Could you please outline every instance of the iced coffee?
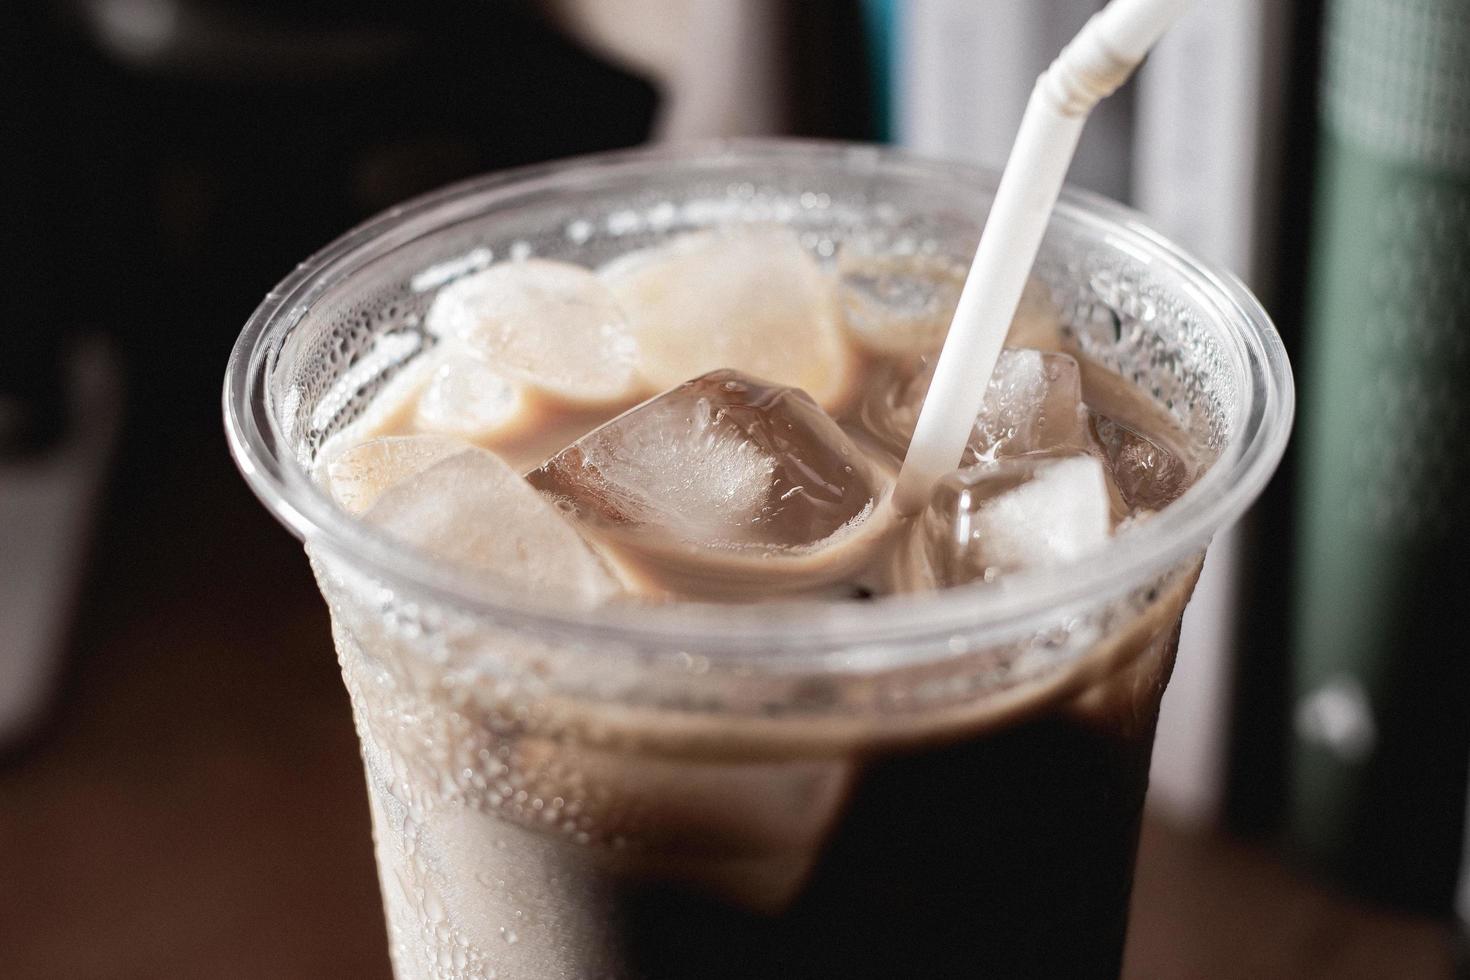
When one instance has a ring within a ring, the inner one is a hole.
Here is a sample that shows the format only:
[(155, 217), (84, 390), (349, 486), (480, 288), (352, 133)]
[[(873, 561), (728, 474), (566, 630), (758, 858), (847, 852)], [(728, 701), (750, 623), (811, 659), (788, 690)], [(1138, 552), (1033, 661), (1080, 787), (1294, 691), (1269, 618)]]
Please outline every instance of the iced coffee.
[[(974, 246), (946, 203), (959, 193), (912, 163), (785, 147), (768, 159), (650, 160), (610, 206), (595, 197), (550, 219), (556, 246), (514, 227), (509, 242), (478, 240), (442, 215), (439, 255), (386, 263), (406, 299), (388, 304), (323, 382), (298, 369), (276, 404), (323, 523), (362, 540), (307, 535), (361, 739), (394, 971), (399, 978), (1117, 976), (1154, 725), (1204, 541), (1172, 529), (1220, 467), (1234, 467), (1228, 389), (1210, 393), (1204, 374), (1230, 372), (1224, 345), (1189, 355), (1147, 337), (1180, 311), (1142, 281), (1094, 276), (1063, 246), (1028, 288), (960, 462), (919, 515), (898, 515), (889, 498)], [(801, 190), (766, 189), (741, 170), (782, 167), (784, 153)], [(883, 181), (920, 187), (927, 201), (884, 210)], [(523, 222), (537, 199), (481, 227)], [(682, 188), (660, 167), (685, 168), (698, 189)], [(1173, 546), (1146, 564), (1136, 555), (1168, 539)], [(288, 339), (273, 363), (304, 357)]]

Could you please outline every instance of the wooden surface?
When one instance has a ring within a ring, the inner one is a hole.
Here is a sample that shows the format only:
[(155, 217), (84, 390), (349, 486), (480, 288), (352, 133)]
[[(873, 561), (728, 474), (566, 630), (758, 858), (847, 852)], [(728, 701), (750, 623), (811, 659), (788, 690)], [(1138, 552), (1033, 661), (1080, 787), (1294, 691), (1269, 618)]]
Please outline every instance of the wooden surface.
[[(118, 479), (73, 641), (74, 664), (45, 729), (0, 757), (0, 974), (12, 980), (179, 977), (250, 978), (389, 977), (358, 752), (321, 605), (299, 546), (274, 524), (232, 471), (218, 439), (150, 461), (138, 456)], [(1126, 974), (1130, 978), (1445, 978), (1451, 974), (1448, 935), (1438, 926), (1362, 908), (1290, 872), (1259, 848), (1196, 837), (1151, 821), (1144, 832)]]

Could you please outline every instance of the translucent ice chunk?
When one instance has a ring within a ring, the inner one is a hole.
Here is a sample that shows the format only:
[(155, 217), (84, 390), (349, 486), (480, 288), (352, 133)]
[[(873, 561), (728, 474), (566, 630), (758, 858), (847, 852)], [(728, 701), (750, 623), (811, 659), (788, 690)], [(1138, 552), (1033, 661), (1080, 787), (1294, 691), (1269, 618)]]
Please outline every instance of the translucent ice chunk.
[(1005, 572), (1064, 564), (1092, 552), (1104, 544), (1113, 530), (1112, 500), (1103, 464), (1091, 455), (1037, 454), (978, 465), (944, 478), (938, 486), (921, 528), (930, 566), (939, 585), (952, 585), (979, 579), (991, 581)]
[(369, 509), (388, 488), (446, 458), (469, 449), (465, 442), (447, 436), (416, 435), (379, 437), (351, 446), (330, 459), (325, 469), (327, 486), (336, 502), (351, 514), (360, 514)]
[(457, 351), (445, 353), (434, 369), (415, 406), (414, 428), (421, 432), (454, 435), (473, 441), (491, 439), (528, 422), (531, 415), (523, 389), (478, 359)]
[(838, 265), (840, 303), (848, 335), (862, 348), (881, 355), (936, 354), (942, 345), (954, 313), (965, 278), (965, 268), (935, 257), (865, 255), (849, 250), (840, 255)]
[[(530, 796), (576, 804), (576, 825), (587, 847), (614, 859), (621, 873), (646, 880), (681, 880), (698, 889), (759, 911), (778, 912), (797, 896), (848, 794), (855, 764), (844, 758), (701, 762), (684, 757), (662, 758), (652, 753), (633, 756), (555, 739), (521, 738), (507, 762)], [(544, 811), (516, 814), (512, 803), (511, 819), (544, 824)]]
[(1189, 468), (1180, 456), (1128, 426), (1103, 416), (1093, 416), (1093, 430), (1124, 502), (1130, 509), (1159, 510), (1176, 500), (1187, 488), (1191, 479)]
[(609, 422), (558, 454), (527, 478), (543, 492), (568, 502), (579, 519), (623, 554), (656, 559), (663, 569), (644, 569), (653, 578), (669, 577), (668, 588), (714, 597), (726, 587), (737, 592), (756, 579), (770, 589), (778, 574), (794, 588), (815, 586), (845, 572), (863, 557), (860, 542), (885, 522), (873, 518), (887, 480), (832, 419), (802, 391), (760, 382), (732, 371), (717, 371), (683, 384)]
[(521, 262), (502, 263), (450, 283), (438, 293), (426, 319), (426, 327), (435, 334), (457, 340), (498, 372), (577, 404), (606, 404), (636, 396), (642, 384), (637, 374), (638, 346), (617, 301), (598, 277), (577, 265), (532, 258)]
[(1026, 349), (1003, 350), (990, 380), (984, 404), (975, 424), (968, 450), (980, 461), (1044, 450), (1088, 448), (1087, 413), (1082, 401), (1080, 368), (1070, 355)]
[[(1007, 348), (999, 357), (963, 460), (966, 464), (1046, 450), (1083, 450), (1090, 447), (1086, 408), (1082, 402), (1080, 369), (1074, 358), (1066, 354)], [(878, 374), (861, 410), (867, 425), (900, 452), (906, 450), (933, 375), (932, 359), (907, 378), (902, 373)]]
[(620, 590), (611, 574), (563, 514), (493, 453), (470, 447), (439, 461), (386, 490), (363, 517), (438, 560), (493, 574), (529, 592), (566, 596), (581, 604), (592, 605), (612, 597)]
[[(848, 336), (861, 348), (883, 356), (936, 356), (943, 345), (965, 281), (967, 268), (949, 259), (931, 255), (871, 255), (849, 249), (838, 256), (839, 302)], [(1060, 321), (1043, 284), (1034, 280), (1027, 285), (1013, 319), (1006, 341), (1007, 346), (1058, 352), (1064, 349)]]
[(687, 234), (661, 246), (622, 257), (600, 271), (603, 278), (628, 315), (638, 341), (643, 375), (657, 388), (667, 388), (711, 370), (732, 369), (804, 390), (825, 407), (832, 408), (844, 401), (852, 373), (851, 354), (840, 333), (834, 286), (790, 230), (775, 226), (751, 226)]

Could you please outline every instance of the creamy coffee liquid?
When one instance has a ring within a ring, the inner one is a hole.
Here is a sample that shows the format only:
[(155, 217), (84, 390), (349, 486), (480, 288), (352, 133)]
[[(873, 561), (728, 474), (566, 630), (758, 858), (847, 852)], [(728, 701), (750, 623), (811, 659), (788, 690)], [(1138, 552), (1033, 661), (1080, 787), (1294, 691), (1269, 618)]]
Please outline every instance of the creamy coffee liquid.
[[(460, 451), (480, 446), (520, 474), (573, 525), (614, 577), (621, 600), (771, 601), (810, 597), (855, 599), (962, 583), (1036, 565), (1062, 565), (1163, 508), (1187, 488), (1200, 467), (1170, 416), (1115, 375), (1066, 353), (1056, 323), (1033, 295), (1019, 316), (1012, 337), (1047, 348), (1009, 347), (1003, 354), (959, 473), (936, 493), (936, 506), (913, 527), (888, 512), (887, 495), (913, 430), (942, 336), (924, 336), (904, 350), (878, 349), (849, 327), (835, 356), (843, 383), (817, 382), (829, 393), (823, 405), (801, 390), (727, 367), (704, 373), (647, 399), (648, 383), (621, 384), (620, 394), (594, 407), (510, 379), (442, 330), (435, 347), (384, 392), (375, 408), (322, 453), (321, 477), (339, 501), (355, 512), (368, 511), (380, 493), (409, 494), (413, 479)], [(412, 544), (431, 549), (432, 533), (397, 521), (393, 529)], [(921, 281), (933, 271), (919, 263), (885, 269)], [(978, 524), (996, 532), (969, 543), (951, 532)], [(492, 300), (478, 314), (487, 319), (500, 312)], [(427, 482), (452, 494), (454, 479)], [(1010, 512), (1023, 528), (1003, 527)]]
[[(891, 717), (795, 721), (592, 706), (547, 695), (530, 711), (505, 678), (442, 671), (407, 652), (374, 605), (328, 561), (317, 562), (363, 746), (395, 972), (399, 978), (1116, 976), (1153, 728), (1196, 566), (1165, 575), (1138, 607), (1095, 638), (1091, 655), (1014, 691)], [(438, 560), (587, 609), (611, 603), (857, 601), (1056, 568), (1103, 548), (1182, 494), (1204, 466), (1165, 412), (1115, 376), (1070, 354), (1043, 296), (1028, 292), (960, 469), (940, 485), (926, 514), (899, 521), (886, 504), (957, 289), (957, 270), (922, 259), (819, 267), (778, 228), (697, 234), (592, 272), (548, 261), (498, 266), (444, 287), (424, 325), (426, 350), (384, 385), (372, 407), (319, 453), (317, 477), (341, 507)], [(759, 266), (764, 289), (688, 288), (703, 268), (737, 260)], [(483, 638), (514, 660), (520, 640), (506, 633)]]

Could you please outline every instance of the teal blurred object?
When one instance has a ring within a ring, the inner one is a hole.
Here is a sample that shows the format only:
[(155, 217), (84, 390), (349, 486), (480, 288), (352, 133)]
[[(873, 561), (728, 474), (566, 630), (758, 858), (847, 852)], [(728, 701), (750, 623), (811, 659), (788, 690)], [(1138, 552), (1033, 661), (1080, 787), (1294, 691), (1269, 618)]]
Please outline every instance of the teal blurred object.
[(1450, 916), (1462, 845), (1470, 733), (1470, 458), (1465, 439), (1470, 427), (1470, 4), (1456, 0), (1327, 0), (1318, 183), (1311, 242), (1298, 508), (1292, 730), (1289, 753), (1288, 833), (1302, 853), (1356, 891), (1408, 910)]
[(897, 32), (900, 28), (899, 13), (900, 0), (860, 0), (866, 41), (874, 126), (873, 138), (880, 142), (891, 142), (894, 134), (893, 109), (893, 62), (898, 42)]

